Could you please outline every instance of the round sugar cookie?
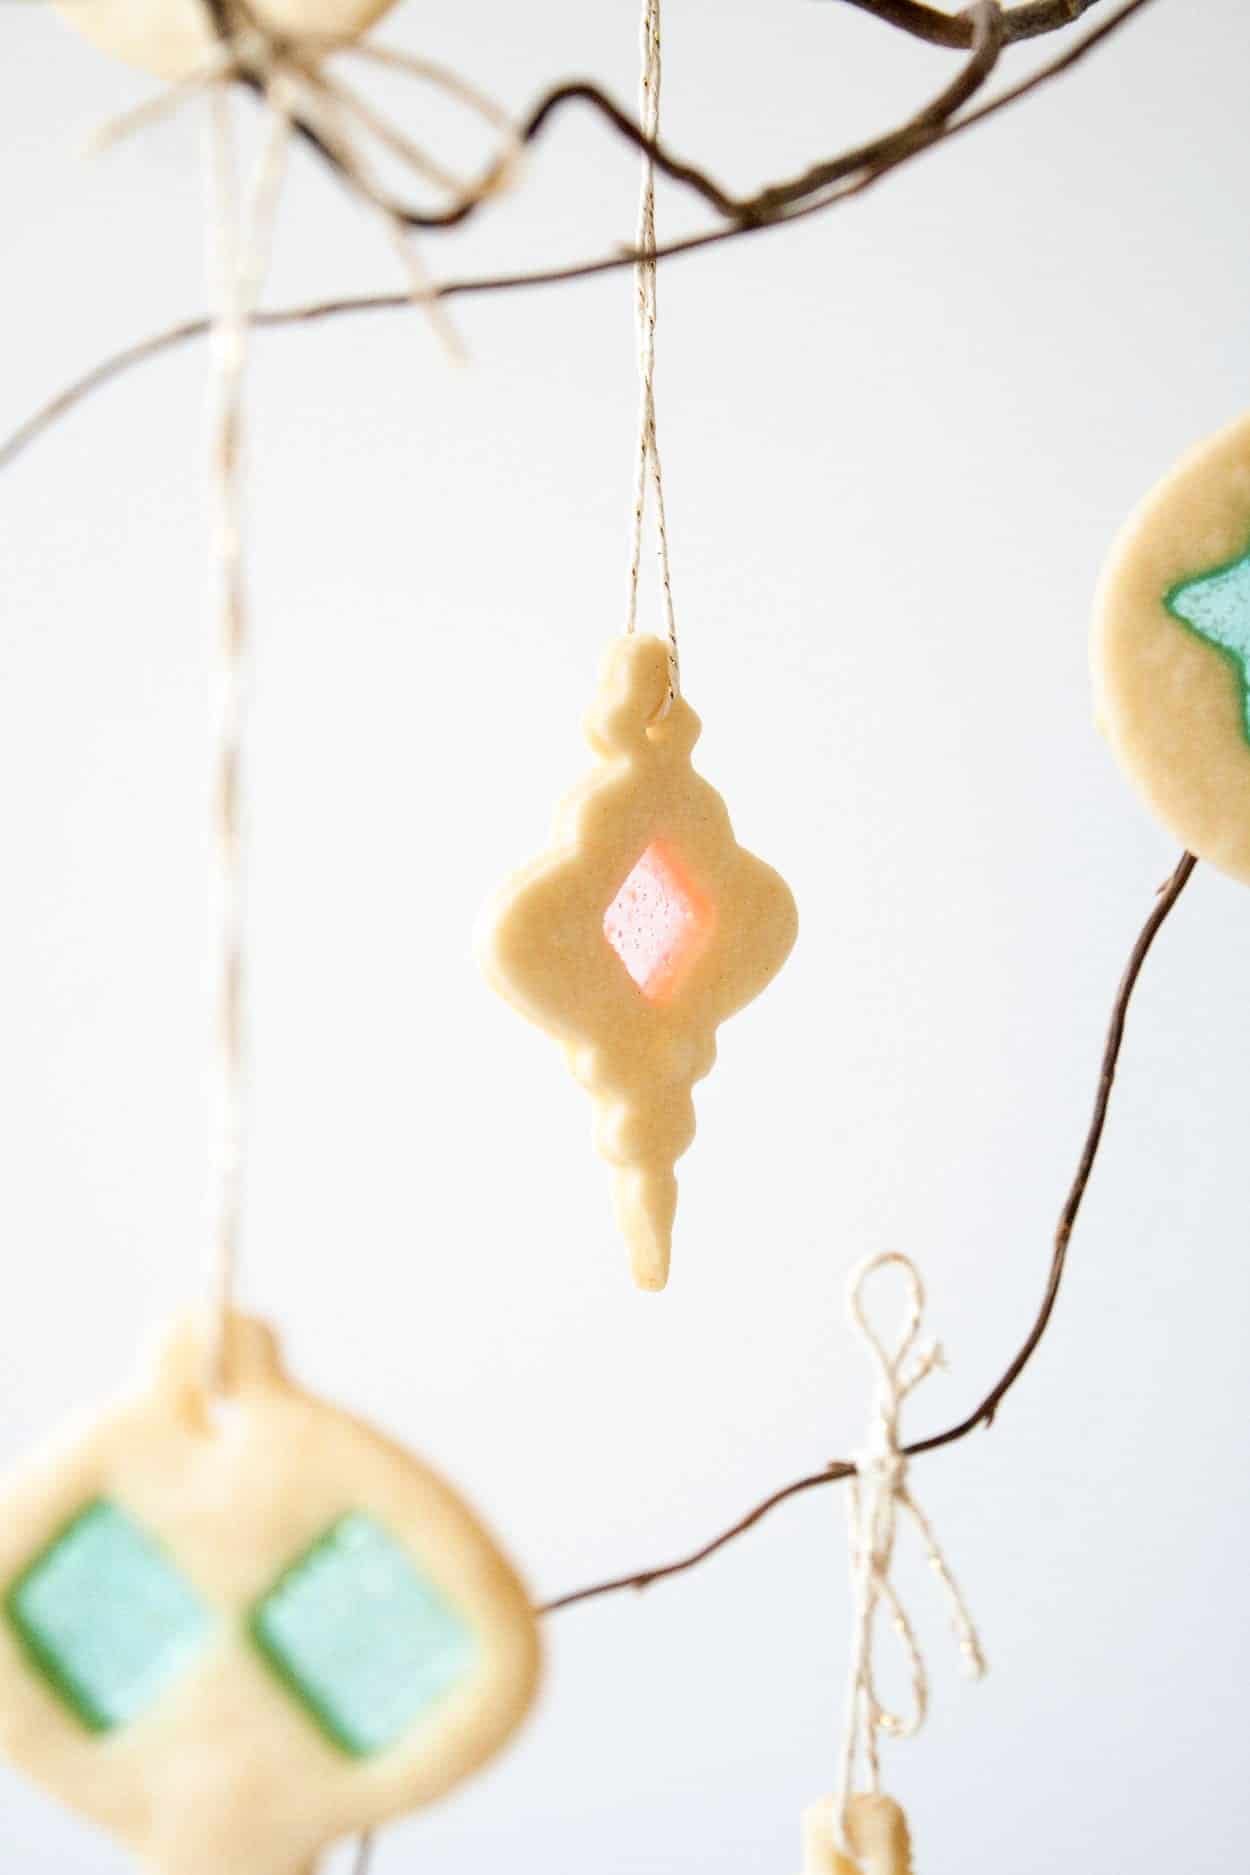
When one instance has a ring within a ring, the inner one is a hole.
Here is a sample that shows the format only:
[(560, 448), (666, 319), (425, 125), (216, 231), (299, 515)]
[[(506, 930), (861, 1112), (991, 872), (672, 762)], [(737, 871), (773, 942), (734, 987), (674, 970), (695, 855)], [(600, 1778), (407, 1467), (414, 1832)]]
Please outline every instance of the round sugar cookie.
[(1157, 819), (1192, 852), (1250, 885), (1250, 416), (1246, 416), (1190, 452), (1138, 507), (1111, 550), (1096, 596), (1091, 661), (1099, 723), (1120, 763)]
[[(217, 39), (206, 0), (51, 0), (56, 11), (99, 49), (168, 81), (190, 76), (210, 56)], [(287, 37), (357, 39), (394, 4), (396, 0), (251, 0), (250, 11), (257, 23)]]

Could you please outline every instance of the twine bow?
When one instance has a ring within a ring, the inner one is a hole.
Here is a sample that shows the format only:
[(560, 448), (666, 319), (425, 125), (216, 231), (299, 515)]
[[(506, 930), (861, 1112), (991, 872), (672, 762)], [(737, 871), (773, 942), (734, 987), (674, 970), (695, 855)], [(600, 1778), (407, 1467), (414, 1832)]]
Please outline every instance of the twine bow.
[[(939, 1343), (919, 1340), (925, 1297), (920, 1274), (907, 1256), (889, 1251), (870, 1258), (853, 1274), (848, 1293), (849, 1318), (867, 1346), (878, 1370), (878, 1386), (868, 1443), (858, 1458), (848, 1494), (849, 1534), (854, 1623), (847, 1715), (834, 1819), (845, 1852), (847, 1808), (853, 1792), (857, 1757), (862, 1753), (869, 1791), (880, 1790), (879, 1735), (906, 1739), (920, 1730), (928, 1713), (929, 1689), (926, 1663), (910, 1620), (890, 1577), (900, 1513), (911, 1517), (944, 1593), (966, 1670), (978, 1679), (987, 1668), (976, 1629), (930, 1524), (907, 1488), (908, 1465), (899, 1440), (899, 1414), (908, 1395), (942, 1362)], [(886, 1708), (878, 1697), (873, 1657), (876, 1617), (883, 1604), (900, 1641), (911, 1676), (912, 1709), (903, 1715)], [(901, 1336), (891, 1354), (867, 1319), (863, 1297), (869, 1278), (889, 1266), (901, 1270), (908, 1288)]]
[[(217, 9), (205, 1), (206, 10), (220, 37), (195, 69), (101, 127), (90, 140), (89, 148), (100, 152), (176, 114), (184, 104), (207, 90), (218, 101), (237, 80), (257, 91), (277, 122), (276, 142), (284, 143), (293, 127), (318, 147), (358, 202), (378, 218), (407, 278), (411, 302), (423, 308), (450, 357), (463, 357), (462, 345), (444, 310), (441, 294), (427, 273), (411, 237), (414, 220), (381, 182), (368, 152), (375, 150), (401, 163), (436, 189), (446, 206), (429, 216), (430, 225), (453, 225), (473, 207), (511, 187), (525, 151), (522, 133), (503, 106), (464, 77), (439, 62), (349, 35), (305, 33), (292, 37), (268, 28), (250, 0), (231, 0), (221, 23)], [(332, 61), (352, 60), (411, 77), (463, 106), (499, 140), (481, 173), (463, 177), (411, 137), (368, 98), (330, 69)], [(214, 102), (213, 161), (218, 168), (232, 159), (227, 114)], [(256, 165), (253, 194), (276, 190), (277, 156), (263, 154)], [(257, 271), (262, 270), (268, 247), (255, 249)]]

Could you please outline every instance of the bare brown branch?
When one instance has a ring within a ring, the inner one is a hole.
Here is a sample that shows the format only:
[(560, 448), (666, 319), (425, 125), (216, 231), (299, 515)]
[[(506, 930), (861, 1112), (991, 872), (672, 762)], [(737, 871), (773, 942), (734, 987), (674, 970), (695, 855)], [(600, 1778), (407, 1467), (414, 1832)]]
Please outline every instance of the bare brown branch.
[(982, 1425), (990, 1427), (1004, 1397), (1017, 1381), (1035, 1353), (1049, 1325), (1065, 1273), (1071, 1237), (1101, 1145), (1125, 1033), (1128, 1008), (1137, 983), (1155, 939), (1188, 882), (1198, 861), (1188, 852), (1183, 855), (1162, 890), (1133, 947), (1113, 1002), (1093, 1111), (1075, 1174), (1056, 1227), (1051, 1265), (1041, 1308), (1027, 1338), (1001, 1378), (968, 1416), (944, 1432), (906, 1446), (909, 1457), (954, 1443)]
[[(1186, 852), (1161, 890), (1133, 946), (1114, 999), (1108, 1025), (1094, 1104), (1074, 1175), (1054, 1235), (1051, 1262), (1042, 1302), (1029, 1334), (1004, 1373), (973, 1411), (951, 1428), (903, 1447), (909, 1459), (946, 1446), (970, 1435), (979, 1426), (991, 1427), (1002, 1401), (1026, 1369), (1050, 1325), (1065, 1274), (1071, 1238), (1102, 1142), (1131, 1001), (1149, 952), (1198, 863)], [(696, 1567), (755, 1526), (776, 1507), (801, 1493), (854, 1475), (855, 1464), (839, 1460), (772, 1493), (728, 1529), (679, 1561), (608, 1579), (562, 1595), (539, 1608), (542, 1614), (554, 1613), (583, 1602), (629, 1589), (638, 1590)]]
[(892, 168), (945, 134), (955, 114), (979, 92), (993, 73), (1003, 47), (1003, 12), (993, 0), (979, 0), (968, 10), (972, 29), (971, 55), (960, 73), (934, 100), (900, 128), (838, 157), (813, 165), (791, 181), (762, 190), (750, 201), (751, 220), (766, 220), (858, 172), (876, 172)]
[[(952, 14), (918, 0), (841, 0), (845, 4), (870, 13), (885, 24), (935, 45), (956, 49), (967, 48), (973, 41), (973, 26), (966, 11)], [(1003, 16), (1004, 44), (1011, 44), (1056, 32), (1076, 22), (1101, 0), (1033, 0), (1005, 10)]]
[[(897, 131), (819, 167), (829, 181), (810, 199), (787, 203), (769, 217), (741, 220), (659, 246), (653, 253), (657, 260), (671, 259), (752, 234), (787, 226), (792, 221), (825, 211), (859, 195), (925, 151), (1002, 111), (1074, 66), (1148, 5), (1151, 0), (1127, 0), (1093, 31), (1012, 88), (959, 117), (934, 120), (939, 98)], [(36, 440), (92, 393), (147, 361), (208, 334), (208, 320), (190, 319), (141, 341), (102, 361), (32, 414), (0, 446), (0, 470), (10, 465)], [(642, 255), (632, 247), (592, 261), (542, 269), (445, 281), (433, 290), (442, 299), (528, 289), (583, 280), (636, 265)], [(412, 296), (396, 292), (344, 296), (258, 313), (255, 324), (268, 328), (298, 325), (351, 314), (412, 308)], [(636, 125), (634, 142), (643, 138)], [(967, 72), (955, 84), (967, 83)]]
[(773, 1509), (789, 1499), (814, 1488), (853, 1475), (855, 1465), (838, 1461), (823, 1470), (798, 1480), (775, 1492), (755, 1507), (729, 1529), (688, 1555), (672, 1563), (654, 1567), (632, 1575), (610, 1579), (561, 1596), (539, 1608), (538, 1613), (547, 1615), (588, 1600), (627, 1589), (641, 1590), (660, 1580), (688, 1571), (704, 1561), (758, 1523)]
[[(813, 165), (793, 178), (744, 197), (734, 197), (705, 170), (676, 156), (662, 140), (650, 138), (632, 116), (598, 85), (587, 79), (566, 80), (548, 91), (531, 110), (520, 126), (521, 141), (533, 144), (570, 103), (587, 103), (613, 131), (649, 157), (662, 174), (695, 193), (725, 220), (744, 227), (763, 221), (838, 177), (884, 157), (899, 139), (944, 122), (974, 94), (991, 74), (1004, 41), (1002, 30), (1003, 12), (997, 0), (975, 0), (964, 19), (968, 31), (964, 44), (973, 53), (964, 72), (910, 123), (882, 138), (840, 157)], [(442, 210), (416, 208), (371, 189), (371, 201), (411, 229), (430, 231), (460, 226), (484, 206), (490, 196), (481, 190)], [(296, 113), (291, 121), (304, 140), (349, 189), (359, 193), (360, 180), (349, 175), (340, 155), (307, 119)], [(264, 95), (260, 76), (240, 68), (236, 78), (257, 94)]]
[[(977, 0), (965, 10), (953, 15), (914, 0), (847, 0), (895, 27), (934, 43), (975, 53), (967, 73), (911, 125), (846, 156), (816, 163), (795, 177), (745, 197), (735, 197), (700, 167), (679, 158), (661, 141), (649, 139), (637, 122), (595, 83), (582, 79), (566, 81), (550, 89), (531, 110), (520, 127), (523, 142), (533, 143), (569, 103), (588, 103), (617, 134), (650, 156), (659, 171), (700, 196), (723, 218), (744, 225), (754, 224), (881, 153), (908, 131), (947, 119), (986, 81), (1003, 46), (1070, 27), (1100, 0), (1040, 0), (1005, 10), (994, 0)], [(480, 193), (440, 211), (411, 208), (391, 198), (379, 198), (391, 213), (413, 228), (429, 230), (462, 225), (488, 199)], [(296, 129), (343, 181), (348, 180), (341, 161), (310, 124), (296, 116)], [(252, 75), (242, 71), (240, 78), (254, 89), (261, 89)], [(220, 10), (224, 0), (206, 0)]]
[[(908, 139), (943, 124), (980, 89), (992, 73), (1004, 43), (1005, 15), (996, 0), (975, 0), (960, 21), (967, 31), (961, 43), (972, 55), (960, 75), (904, 127), (833, 159), (812, 165), (794, 177), (743, 197), (734, 197), (702, 169), (675, 156), (662, 141), (650, 139), (633, 118), (600, 87), (587, 80), (567, 81), (553, 88), (533, 108), (521, 127), (522, 140), (531, 144), (569, 102), (586, 102), (623, 138), (648, 155), (662, 173), (696, 193), (724, 218), (745, 226), (775, 218), (779, 211), (846, 175), (890, 159)], [(414, 229), (458, 225), (481, 204), (474, 201), (438, 216), (391, 206)]]

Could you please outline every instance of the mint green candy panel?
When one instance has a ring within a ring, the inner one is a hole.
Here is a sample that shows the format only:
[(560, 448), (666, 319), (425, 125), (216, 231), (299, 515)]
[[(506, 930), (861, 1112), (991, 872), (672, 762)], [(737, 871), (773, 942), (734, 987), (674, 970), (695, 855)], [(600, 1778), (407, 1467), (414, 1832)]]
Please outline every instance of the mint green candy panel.
[(129, 1721), (153, 1703), (205, 1642), (211, 1625), (210, 1614), (163, 1550), (116, 1505), (100, 1500), (81, 1511), (34, 1560), (7, 1592), (4, 1611), (33, 1666), (88, 1729), (104, 1733)]
[(1250, 549), (1238, 558), (1176, 584), (1164, 598), (1168, 610), (1200, 638), (1223, 654), (1235, 671), (1238, 681), (1244, 732), (1250, 742)]
[(382, 1527), (364, 1515), (350, 1514), (337, 1521), (282, 1577), (252, 1613), (251, 1632), (266, 1658), (332, 1741), (351, 1755), (368, 1756), (392, 1746), (474, 1668), (478, 1650), (474, 1632)]

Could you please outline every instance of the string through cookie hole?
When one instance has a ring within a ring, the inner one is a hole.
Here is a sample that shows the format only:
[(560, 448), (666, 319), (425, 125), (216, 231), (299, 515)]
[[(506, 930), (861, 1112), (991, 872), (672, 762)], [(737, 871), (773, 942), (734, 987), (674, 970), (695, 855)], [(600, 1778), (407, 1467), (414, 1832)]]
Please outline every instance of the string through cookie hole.
[[(681, 690), (677, 626), (673, 597), (669, 542), (661, 460), (658, 447), (655, 394), (657, 287), (654, 157), (648, 152), (643, 161), (636, 245), (640, 257), (635, 270), (640, 399), (626, 621), (627, 635), (636, 632), (644, 525), (649, 487), (654, 496), (657, 551), (668, 652), (668, 689), (648, 727), (652, 729), (665, 720)], [(659, 136), (662, 69), (660, 0), (643, 0), (641, 28), (642, 60), (640, 119), (643, 131), (653, 144)]]

